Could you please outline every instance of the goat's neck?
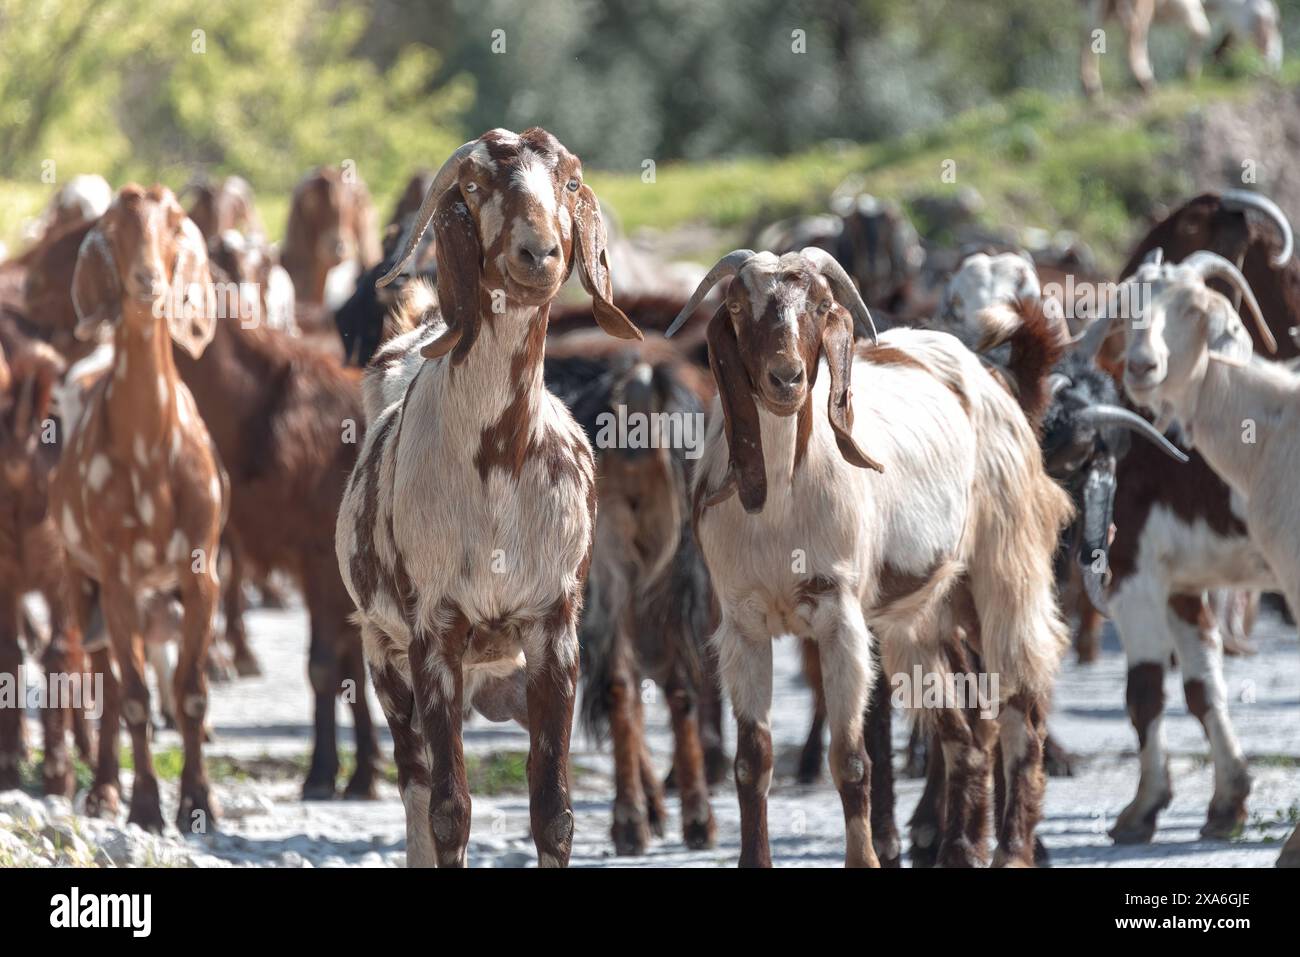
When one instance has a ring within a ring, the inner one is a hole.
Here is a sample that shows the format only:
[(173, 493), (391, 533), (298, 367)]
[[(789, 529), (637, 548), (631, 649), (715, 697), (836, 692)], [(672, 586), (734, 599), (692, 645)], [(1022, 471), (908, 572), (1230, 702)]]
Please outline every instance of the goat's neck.
[[(1256, 452), (1267, 439), (1267, 433), (1260, 419), (1287, 399), (1278, 384), (1259, 370), (1210, 354), (1202, 371), (1188, 389), (1179, 416), (1190, 430), (1192, 441), (1215, 471), (1235, 487), (1243, 490), (1249, 486), (1260, 457)], [(1246, 442), (1248, 422), (1254, 422), (1254, 445)]]
[[(149, 447), (169, 437), (176, 414), (175, 392), (177, 377), (167, 325), (148, 314), (136, 317), (124, 314), (114, 333), (114, 366), (106, 373), (111, 379), (106, 398), (109, 428), (112, 440), (128, 454), (137, 436)], [(149, 305), (123, 303), (124, 313), (134, 309), (151, 310)], [(117, 373), (124, 358), (126, 363), (124, 376)]]
[(797, 469), (803, 462), (814, 442), (810, 432), (816, 426), (815, 417), (811, 416), (811, 407), (807, 401), (797, 414), (786, 416), (777, 416), (759, 404), (759, 419), (769, 499), (775, 494), (782, 497), (788, 494)]
[(539, 395), (544, 388), (543, 372), (544, 342), (550, 303), (540, 306), (510, 308), (500, 314), (482, 313), (479, 338), (460, 365), (451, 367), (449, 387), (486, 399), (491, 396), (524, 396), (529, 417), (535, 411)]

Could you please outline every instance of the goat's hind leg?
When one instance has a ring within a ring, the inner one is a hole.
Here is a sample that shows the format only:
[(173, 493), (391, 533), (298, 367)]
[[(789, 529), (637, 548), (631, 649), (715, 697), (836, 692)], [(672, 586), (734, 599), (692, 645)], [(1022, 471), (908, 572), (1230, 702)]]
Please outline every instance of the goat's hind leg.
[(614, 632), (607, 689), (610, 727), (614, 757), (614, 775), (615, 793), (611, 834), (616, 856), (636, 856), (644, 853), (650, 841), (649, 815), (641, 761), (644, 744), (640, 724), (637, 719), (639, 701), (636, 676), (625, 632), (620, 627)]
[(866, 743), (871, 768), (870, 793), (873, 845), (881, 866), (885, 868), (901, 868), (901, 842), (896, 824), (892, 743), (892, 720), (893, 714), (890, 683), (881, 671), (879, 654), (873, 649), (873, 661), (876, 674), (867, 711), (864, 718)]
[[(6, 589), (0, 592), (0, 673), (13, 689), (20, 686), (19, 678), (23, 664), (23, 650), (19, 640), (20, 622), (20, 606), (17, 594)], [(20, 785), (20, 763), (26, 756), (22, 732), (23, 708), (6, 705), (0, 707), (0, 790), (17, 789)]]
[(1246, 820), (1246, 801), (1251, 788), (1251, 779), (1244, 754), (1233, 730), (1228, 713), (1226, 688), (1223, 675), (1223, 655), (1221, 633), (1206, 614), (1206, 595), (1197, 597), (1177, 596), (1170, 601), (1170, 630), (1174, 637), (1179, 664), (1183, 672), (1185, 698), (1188, 709), (1200, 722), (1212, 749), (1215, 772), (1215, 787), (1201, 835), (1213, 839), (1228, 839), (1239, 833)]
[(700, 735), (698, 699), (696, 692), (680, 667), (675, 667), (669, 676), (664, 689), (670, 711), (674, 741), (674, 765), (681, 804), (683, 839), (688, 848), (697, 849), (712, 847), (716, 838), (716, 827), (710, 804), (705, 771), (705, 760)]
[(1011, 696), (1003, 707), (998, 720), (1001, 771), (1005, 786), (1005, 804), (997, 824), (997, 846), (993, 866), (1035, 866), (1035, 830), (1041, 817), (1045, 780), (1043, 768), (1043, 744), (1046, 733), (1045, 708), (1041, 698), (1025, 691)]

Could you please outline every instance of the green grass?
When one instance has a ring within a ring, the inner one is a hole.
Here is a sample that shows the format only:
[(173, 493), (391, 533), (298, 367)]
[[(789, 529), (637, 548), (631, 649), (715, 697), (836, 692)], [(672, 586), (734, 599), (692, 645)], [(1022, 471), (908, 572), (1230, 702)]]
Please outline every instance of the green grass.
[[(209, 778), (212, 782), (297, 781), (305, 779), (310, 763), (310, 753), (288, 756), (261, 756), (250, 758), (238, 758), (222, 755), (207, 755), (205, 761)], [(466, 767), (471, 793), (485, 796), (527, 792), (526, 752), (505, 750), (482, 754), (466, 754)], [(156, 776), (161, 781), (175, 782), (179, 780), (183, 766), (184, 752), (178, 745), (154, 749), (152, 754)], [(41, 750), (35, 750), (21, 768), (23, 789), (34, 796), (41, 795), (40, 763), (42, 756)], [(340, 754), (339, 787), (343, 786), (355, 769), (355, 754), (349, 750)], [(80, 760), (74, 760), (78, 790), (89, 787), (93, 778), (93, 771)], [(397, 785), (396, 767), (390, 760), (382, 760), (380, 766), (380, 777), (390, 784)], [(124, 745), (119, 754), (121, 768), (128, 771), (134, 768), (131, 750)], [(575, 780), (590, 773), (590, 769), (575, 765), (571, 772)]]

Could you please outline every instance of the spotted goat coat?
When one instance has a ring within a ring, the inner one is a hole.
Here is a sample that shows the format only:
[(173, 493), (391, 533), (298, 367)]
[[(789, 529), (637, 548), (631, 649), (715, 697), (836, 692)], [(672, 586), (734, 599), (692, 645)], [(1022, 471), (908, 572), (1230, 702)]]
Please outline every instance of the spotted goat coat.
[(582, 184), (580, 162), (547, 132), (536, 128), (519, 135), (497, 129), (461, 147), (438, 173), (390, 278), (401, 269), (430, 219), (437, 233), (439, 315), (389, 342), (372, 360), (363, 387), (369, 429), (340, 508), (336, 541), (342, 576), (356, 603), (372, 677), (390, 726), (407, 820), (408, 864), (465, 865), (471, 809), (460, 735), (463, 714), (472, 707), (493, 720), (515, 719), (527, 725), (531, 739), (528, 766), (532, 831), (542, 865), (566, 865), (574, 828), (567, 783), (568, 746), (578, 665), (577, 624), (595, 520), (594, 465), (588, 440), (567, 409), (543, 384), (543, 354), (550, 301), (574, 263), (596, 303), (595, 319), (609, 334), (632, 339), (640, 334), (613, 305), (596, 196)]
[(202, 763), (201, 743), (207, 706), (206, 660), (218, 598), (217, 557), (228, 487), (214, 447), (189, 391), (177, 376), (171, 341), (193, 355), (201, 354), (212, 334), (211, 284), (203, 238), (166, 187), (125, 186), (81, 246), (73, 284), (81, 337), (93, 337), (104, 323), (112, 324), (114, 369), (99, 379), (66, 439), (66, 447), (51, 486), (50, 505), (76, 573), (98, 583), (109, 643), (90, 648), (94, 670), (103, 676), (104, 704), (96, 774), (86, 804), (89, 814), (115, 815), (119, 795), (117, 733), (119, 716), (125, 721), (132, 740), (135, 779), (129, 820), (152, 830), (163, 828), (158, 786), (150, 755), (150, 695), (144, 676), (143, 602), (149, 594), (178, 587), (183, 605), (182, 642), (173, 685), (185, 753), (177, 821), (182, 830), (208, 830), (216, 812)]

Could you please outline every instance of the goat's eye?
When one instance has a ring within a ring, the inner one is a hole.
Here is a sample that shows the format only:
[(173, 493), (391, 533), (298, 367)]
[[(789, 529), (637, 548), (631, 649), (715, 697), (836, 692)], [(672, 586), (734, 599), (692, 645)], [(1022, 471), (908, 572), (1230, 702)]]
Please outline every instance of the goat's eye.
[(741, 311), (741, 305), (736, 302), (728, 302), (727, 305), (728, 310), (734, 315), (738, 315)]
[(822, 300), (816, 307), (818, 313), (823, 315), (829, 312), (831, 308), (831, 302), (828, 298), (827, 300)]
[(475, 182), (470, 182), (465, 185), (465, 191), (469, 193), (477, 192), (478, 186)]
[(567, 182), (566, 187), (570, 192), (577, 192), (580, 187), (580, 181), (576, 178), (572, 178)]

